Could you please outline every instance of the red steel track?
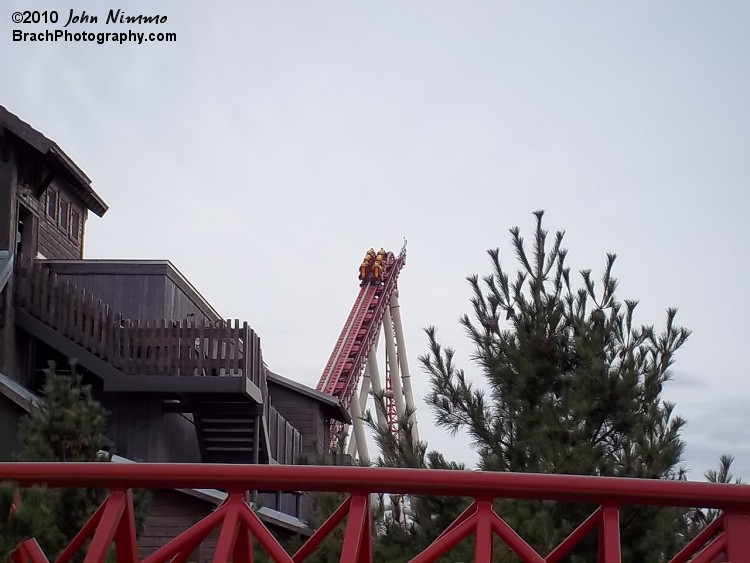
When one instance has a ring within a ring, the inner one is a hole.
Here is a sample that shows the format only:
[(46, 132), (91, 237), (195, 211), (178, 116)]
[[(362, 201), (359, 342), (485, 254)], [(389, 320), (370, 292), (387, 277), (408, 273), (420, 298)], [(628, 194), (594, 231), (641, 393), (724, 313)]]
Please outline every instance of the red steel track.
[[(750, 561), (750, 487), (743, 485), (583, 476), (358, 467), (190, 464), (34, 463), (0, 463), (0, 480), (14, 481), (24, 488), (42, 483), (52, 487), (93, 487), (110, 489), (108, 497), (57, 561), (64, 563), (85, 552), (85, 563), (101, 563), (114, 542), (119, 563), (138, 562), (131, 488), (216, 488), (228, 491), (227, 499), (215, 511), (143, 559), (143, 563), (184, 561), (213, 530), (220, 530), (213, 562), (252, 563), (254, 538), (277, 562), (298, 563), (305, 561), (321, 543), (348, 515), (340, 556), (341, 563), (372, 562), (372, 528), (370, 512), (371, 493), (386, 493), (448, 496), (473, 499), (468, 508), (424, 551), (413, 554), (412, 563), (424, 563), (436, 560), (470, 535), (475, 535), (475, 562), (491, 562), (493, 538), (497, 536), (525, 562), (552, 563), (562, 561), (584, 537), (599, 529), (599, 563), (621, 563), (620, 508), (626, 505), (639, 505), (717, 508), (723, 513), (672, 559), (670, 563), (712, 563), (718, 559), (737, 563)], [(349, 494), (345, 500), (295, 554), (288, 554), (268, 530), (245, 499), (247, 490), (329, 491)], [(530, 499), (595, 504), (599, 507), (551, 552), (542, 557), (495, 512), (493, 501), (499, 498)], [(13, 563), (41, 563), (49, 561), (34, 539), (27, 539), (11, 556)]]
[(334, 396), (340, 399), (344, 407), (348, 409), (369, 355), (379, 333), (379, 328), (392, 294), (396, 290), (398, 276), (405, 263), (405, 251), (398, 256), (388, 253), (381, 284), (366, 283), (362, 286), (317, 386), (317, 390)]

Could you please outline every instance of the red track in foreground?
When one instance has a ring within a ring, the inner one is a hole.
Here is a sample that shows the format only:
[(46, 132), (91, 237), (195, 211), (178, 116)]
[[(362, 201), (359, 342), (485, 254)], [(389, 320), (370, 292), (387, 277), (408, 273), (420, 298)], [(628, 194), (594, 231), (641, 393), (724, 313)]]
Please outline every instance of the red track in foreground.
[[(102, 561), (114, 540), (119, 562), (136, 563), (137, 553), (130, 488), (217, 488), (227, 490), (230, 496), (217, 510), (144, 559), (144, 563), (184, 561), (212, 530), (220, 529), (214, 562), (251, 563), (254, 537), (277, 562), (303, 562), (329, 533), (348, 515), (341, 555), (342, 563), (371, 562), (371, 530), (369, 493), (377, 492), (469, 497), (475, 499), (468, 509), (421, 554), (414, 554), (413, 562), (431, 562), (473, 533), (476, 537), (475, 562), (491, 562), (493, 535), (497, 535), (525, 561), (557, 563), (594, 529), (599, 528), (600, 562), (615, 563), (621, 561), (619, 507), (630, 504), (712, 508), (722, 509), (723, 514), (673, 559), (671, 563), (713, 563), (721, 554), (734, 563), (750, 561), (750, 487), (741, 485), (560, 475), (344, 467), (194, 464), (1, 463), (0, 480), (13, 480), (23, 487), (44, 483), (52, 487), (98, 487), (111, 489), (108, 498), (57, 561), (63, 563), (85, 550), (86, 540), (92, 538), (84, 561), (94, 563)], [(349, 493), (349, 497), (297, 552), (289, 556), (246, 503), (247, 490), (300, 490)], [(536, 499), (599, 504), (599, 508), (545, 558), (539, 555), (494, 511), (492, 501), (497, 498)], [(19, 546), (12, 559), (15, 563), (48, 561), (33, 539)]]

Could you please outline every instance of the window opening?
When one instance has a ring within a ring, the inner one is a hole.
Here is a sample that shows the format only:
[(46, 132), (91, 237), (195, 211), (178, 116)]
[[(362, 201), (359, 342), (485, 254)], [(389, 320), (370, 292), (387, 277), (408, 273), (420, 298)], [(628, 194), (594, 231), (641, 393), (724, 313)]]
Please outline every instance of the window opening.
[(47, 192), (47, 212), (48, 216), (54, 219), (57, 215), (57, 192), (50, 188)]

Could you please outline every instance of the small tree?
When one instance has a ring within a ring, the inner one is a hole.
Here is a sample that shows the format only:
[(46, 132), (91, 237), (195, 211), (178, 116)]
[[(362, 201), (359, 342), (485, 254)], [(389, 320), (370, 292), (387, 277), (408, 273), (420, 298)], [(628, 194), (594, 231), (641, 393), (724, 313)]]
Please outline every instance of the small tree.
[[(103, 406), (91, 396), (91, 386), (82, 384), (82, 376), (77, 373), (72, 362), (70, 376), (57, 374), (52, 363), (46, 371), (46, 380), (42, 391), (44, 402), (21, 421), (20, 430), (21, 451), (19, 457), (25, 461), (72, 462), (109, 461), (109, 456), (102, 458), (100, 454), (107, 422), (107, 413)], [(50, 503), (62, 536), (66, 542), (73, 537), (93, 513), (104, 497), (104, 492), (97, 489), (79, 489), (68, 488), (59, 490)], [(52, 548), (50, 552), (55, 552), (65, 545), (43, 546)]]
[[(432, 390), (426, 401), (434, 408), (438, 424), (451, 432), (466, 431), (478, 452), (481, 470), (621, 476), (668, 479), (680, 478), (684, 443), (679, 435), (685, 420), (673, 414), (674, 405), (661, 399), (662, 386), (670, 377), (669, 369), (676, 353), (689, 337), (689, 331), (675, 325), (676, 309), (667, 309), (666, 328), (659, 334), (650, 326), (637, 326), (633, 320), (637, 301), (619, 301), (614, 294), (618, 284), (612, 273), (616, 255), (608, 254), (599, 290), (588, 269), (581, 272), (582, 285), (574, 287), (562, 245), (564, 232), (557, 232), (550, 249), (547, 245), (547, 234), (542, 225), (543, 212), (539, 211), (530, 256), (517, 226), (509, 231), (520, 268), (513, 278), (501, 263), (499, 249), (489, 250), (493, 272), (483, 277), (471, 276), (473, 319), (467, 314), (459, 320), (469, 336), (485, 385), (478, 388), (454, 362), (454, 349), (441, 347), (434, 327), (428, 328), (429, 352), (419, 360), (431, 377)], [(503, 502), (500, 511), (539, 552), (546, 553), (590, 512), (587, 507), (520, 502)], [(652, 561), (675, 549), (677, 513), (668, 508), (622, 510), (623, 560)], [(581, 553), (590, 560), (593, 544), (582, 548)]]
[[(103, 406), (91, 396), (91, 386), (82, 384), (82, 376), (76, 372), (75, 363), (71, 362), (71, 375), (58, 374), (53, 363), (45, 370), (46, 378), (42, 391), (43, 401), (21, 420), (19, 431), (21, 446), (18, 458), (24, 461), (53, 462), (77, 462), (110, 461), (111, 455), (102, 451), (108, 414)], [(105, 498), (106, 491), (95, 489), (49, 489), (37, 487), (20, 491), (19, 509), (10, 511), (14, 496), (12, 484), (3, 484), (0, 488), (0, 558), (8, 546), (12, 547), (27, 538), (34, 537), (47, 554), (56, 554), (70, 542)], [(135, 491), (134, 499), (137, 527), (142, 528), (148, 496), (144, 491)]]
[(36, 538), (41, 545), (59, 545), (62, 541), (61, 534), (56, 524), (56, 517), (50, 508), (50, 499), (56, 492), (40, 487), (32, 487), (19, 492), (13, 483), (0, 483), (0, 561), (7, 562), (11, 554), (20, 543), (30, 538)]
[[(468, 505), (468, 499), (453, 497), (402, 495), (380, 495), (372, 513), (374, 532), (373, 550), (377, 560), (397, 563), (408, 561), (431, 544), (459, 515)], [(414, 440), (410, 411), (399, 417), (396, 436), (390, 429), (381, 427), (368, 409), (363, 419), (373, 432), (375, 441), (381, 454), (374, 462), (375, 466), (386, 467), (449, 470), (465, 470), (465, 465), (446, 460), (442, 453), (435, 451), (428, 451), (426, 442)], [(469, 560), (473, 558), (473, 540), (467, 540), (452, 550), (441, 561)], [(385, 399), (383, 395), (374, 397), (375, 408), (385, 417)]]

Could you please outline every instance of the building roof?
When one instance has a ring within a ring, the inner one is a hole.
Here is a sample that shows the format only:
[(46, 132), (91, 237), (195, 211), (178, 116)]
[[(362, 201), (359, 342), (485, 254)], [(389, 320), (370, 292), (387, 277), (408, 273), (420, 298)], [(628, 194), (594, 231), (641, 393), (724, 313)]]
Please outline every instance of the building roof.
[(316, 390), (297, 382), (275, 373), (266, 368), (267, 379), (270, 383), (274, 383), (295, 392), (317, 401), (321, 403), (331, 418), (351, 425), (352, 420), (350, 415), (338, 398)]
[(0, 106), (0, 129), (7, 130), (42, 154), (51, 168), (63, 174), (90, 210), (101, 217), (108, 210), (108, 206), (94, 190), (91, 186), (91, 181), (66, 153), (53, 141), (48, 138), (2, 106)]
[(22, 385), (4, 374), (0, 373), (0, 394), (11, 400), (20, 408), (27, 412), (29, 412), (41, 402), (41, 399)]

